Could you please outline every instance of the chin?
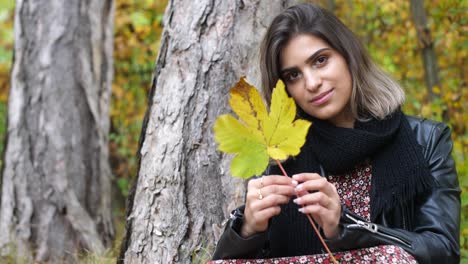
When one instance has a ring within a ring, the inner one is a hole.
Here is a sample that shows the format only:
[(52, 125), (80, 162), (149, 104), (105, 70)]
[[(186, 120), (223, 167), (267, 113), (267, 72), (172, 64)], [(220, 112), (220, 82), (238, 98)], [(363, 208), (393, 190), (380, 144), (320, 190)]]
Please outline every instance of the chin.
[(328, 120), (333, 118), (333, 117), (337, 115), (333, 112), (329, 111), (318, 111), (320, 112), (315, 111), (311, 114), (310, 115), (312, 116), (319, 119), (324, 120)]

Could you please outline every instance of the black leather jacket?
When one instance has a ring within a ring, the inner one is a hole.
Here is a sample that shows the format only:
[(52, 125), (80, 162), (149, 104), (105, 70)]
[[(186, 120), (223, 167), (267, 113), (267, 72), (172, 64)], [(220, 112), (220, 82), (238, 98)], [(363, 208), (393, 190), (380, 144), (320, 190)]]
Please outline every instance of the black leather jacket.
[[(375, 223), (366, 222), (358, 216), (343, 208), (340, 222), (341, 232), (337, 238), (326, 241), (332, 251), (342, 251), (360, 248), (365, 248), (385, 244), (393, 244), (399, 246), (415, 257), (418, 263), (460, 263), (459, 243), (460, 213), (460, 190), (454, 162), (451, 156), (452, 144), (450, 136), (450, 129), (444, 124), (420, 118), (408, 117), (409, 122), (415, 134), (418, 143), (423, 147), (425, 159), (436, 182), (436, 187), (433, 192), (414, 201), (409, 205), (396, 208), (389, 213), (383, 213), (377, 217)], [(241, 223), (241, 218), (243, 207), (236, 211), (237, 216), (232, 215), (218, 243), (212, 259), (245, 258), (267, 258), (268, 256), (264, 248), (267, 238), (267, 232), (260, 233), (244, 239), (238, 233)]]

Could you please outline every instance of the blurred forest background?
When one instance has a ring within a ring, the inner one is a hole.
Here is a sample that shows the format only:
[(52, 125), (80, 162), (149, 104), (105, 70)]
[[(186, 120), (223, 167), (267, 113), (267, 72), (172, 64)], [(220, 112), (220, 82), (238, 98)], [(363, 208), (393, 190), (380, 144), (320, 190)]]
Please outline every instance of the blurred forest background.
[[(468, 146), (468, 115), (466, 114), (468, 98), (467, 82), (468, 24), (468, 0), (437, 0), (425, 1), (425, 10), (430, 34), (423, 38), (418, 35), (410, 7), (410, 1), (405, 0), (387, 1), (383, 0), (367, 1), (332, 0), (313, 1), (331, 10), (362, 39), (376, 62), (402, 84), (408, 97), (404, 108), (406, 113), (446, 122), (451, 127), (454, 144), (453, 156), (456, 162), (460, 183), (463, 189), (462, 198), (462, 218), (461, 235), (462, 255), (468, 259), (468, 164), (467, 160)], [(116, 0), (116, 7), (114, 33), (114, 65), (115, 75), (112, 88), (110, 150), (110, 158), (113, 174), (113, 197), (115, 222), (118, 230), (115, 244), (117, 249), (124, 223), (125, 200), (133, 179), (137, 172), (137, 158), (138, 143), (143, 116), (147, 105), (147, 94), (151, 86), (152, 75), (156, 60), (160, 36), (163, 29), (163, 17), (167, 0)], [(13, 45), (14, 41), (13, 22), (15, 4), (13, 0), (7, 1), (1, 0), (0, 5), (0, 150), (2, 154), (6, 128), (6, 118)], [(430, 88), (426, 85), (421, 49), (431, 43), (436, 53), (438, 82)]]

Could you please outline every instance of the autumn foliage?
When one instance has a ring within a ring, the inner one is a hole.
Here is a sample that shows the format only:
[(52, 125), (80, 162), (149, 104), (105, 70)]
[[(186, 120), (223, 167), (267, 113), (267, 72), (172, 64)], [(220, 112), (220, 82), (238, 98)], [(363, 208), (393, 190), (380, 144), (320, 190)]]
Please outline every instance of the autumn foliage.
[(126, 196), (133, 178), (137, 172), (137, 159), (138, 143), (143, 119), (147, 104), (147, 95), (150, 90), (160, 37), (163, 27), (163, 14), (168, 0), (155, 1), (120, 0), (116, 2), (114, 46), (114, 63), (115, 71), (112, 89), (111, 124), (110, 144), (111, 164), (118, 188)]

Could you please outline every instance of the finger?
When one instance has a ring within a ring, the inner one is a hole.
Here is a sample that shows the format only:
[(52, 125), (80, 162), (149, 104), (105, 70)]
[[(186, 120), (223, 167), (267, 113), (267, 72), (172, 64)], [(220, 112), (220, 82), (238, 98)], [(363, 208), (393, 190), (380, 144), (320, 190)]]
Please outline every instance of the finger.
[[(264, 176), (263, 179), (263, 184), (264, 186), (273, 185), (294, 185), (295, 182), (297, 186), (297, 182), (294, 181), (289, 177), (284, 176), (280, 175), (271, 175), (267, 176)], [(257, 179), (258, 186), (261, 186), (261, 179)]]
[(332, 188), (332, 184), (327, 181), (325, 177), (319, 177), (321, 178), (309, 180), (300, 184), (295, 188), (296, 192), (307, 191), (309, 192), (314, 191), (320, 191), (325, 193), (328, 195), (333, 195), (334, 193), (334, 189)]
[(271, 194), (276, 194), (288, 196), (295, 194), (295, 190), (294, 186), (288, 185), (269, 185), (262, 188), (261, 189), (262, 194), (265, 196), (267, 196)]
[(250, 205), (250, 209), (255, 212), (263, 210), (270, 207), (273, 207), (277, 206), (281, 204), (286, 204), (288, 203), (290, 199), (288, 196), (272, 194), (266, 197), (265, 197), (261, 200), (257, 199), (251, 202)]
[(299, 204), (297, 205), (302, 205), (319, 204), (324, 207), (327, 208), (336, 203), (337, 202), (334, 203), (333, 199), (326, 195), (322, 192), (317, 192), (313, 193), (307, 194), (301, 197), (294, 199), (294, 203)]
[(292, 179), (297, 181), (300, 182), (304, 182), (310, 180), (318, 179), (322, 178), (319, 174), (315, 173), (299, 173), (301, 174), (296, 174), (292, 176)]
[(277, 195), (284, 196), (288, 198), (295, 194), (295, 191), (293, 186), (281, 185), (271, 185), (266, 187), (260, 188), (251, 188), (247, 193), (247, 200), (249, 201), (262, 200), (272, 195)]
[(322, 212), (328, 211), (328, 210), (319, 204), (309, 204), (311, 205), (307, 205), (300, 208), (299, 209), (300, 212), (306, 214), (312, 214), (315, 220), (320, 219), (320, 217), (317, 218), (316, 216), (319, 216), (324, 213)]
[(310, 192), (305, 191), (305, 190), (297, 192), (297, 191), (295, 188), (296, 194), (297, 197), (301, 197), (309, 193)]
[(311, 214), (312, 217), (324, 228), (323, 224), (327, 225), (328, 226), (334, 226), (338, 224), (340, 220), (341, 209), (339, 208), (333, 209), (329, 209), (324, 207), (319, 204), (309, 204), (311, 205), (306, 205), (298, 209), (301, 212), (305, 214)]
[(281, 211), (281, 210), (280, 206), (275, 206), (273, 207), (269, 207), (263, 210), (259, 211), (254, 214), (253, 215), (254, 221), (258, 222), (262, 222), (267, 221), (272, 217), (279, 214)]
[(253, 233), (257, 232), (261, 232), (265, 231), (268, 226), (268, 222), (270, 218), (280, 213), (281, 209), (280, 206), (272, 206), (274, 207), (269, 207), (262, 210), (258, 210), (254, 211), (249, 209), (246, 206), (246, 210), (244, 216), (244, 228), (246, 225), (251, 227), (250, 228), (250, 229), (256, 231)]

